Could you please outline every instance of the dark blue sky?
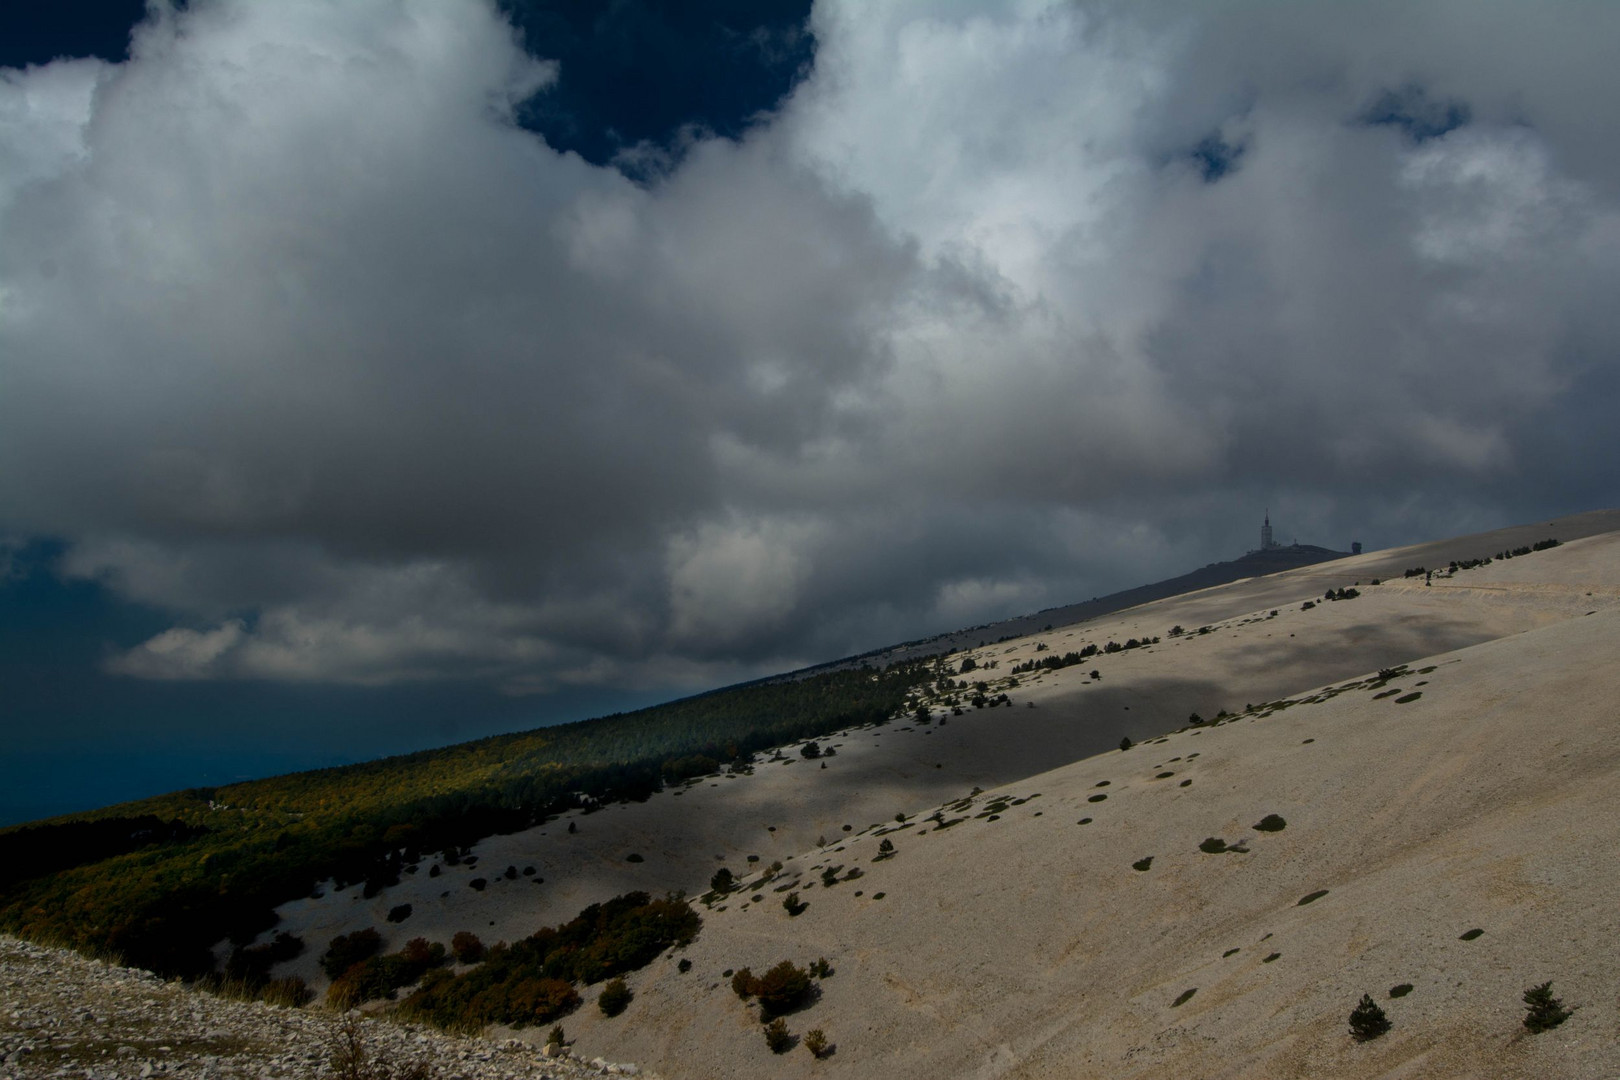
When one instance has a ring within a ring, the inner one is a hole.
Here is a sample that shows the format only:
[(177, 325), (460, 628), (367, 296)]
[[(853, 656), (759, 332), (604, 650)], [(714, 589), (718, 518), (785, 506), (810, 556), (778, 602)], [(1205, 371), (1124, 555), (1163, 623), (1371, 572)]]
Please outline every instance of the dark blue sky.
[[(342, 763), (649, 704), (665, 694), (590, 688), (532, 697), (505, 696), (476, 679), (379, 688), (286, 685), (263, 681), (185, 683), (141, 680), (102, 673), (102, 661), (173, 624), (168, 613), (124, 600), (92, 580), (66, 581), (52, 571), (63, 545), (33, 537), (11, 557), (10, 574), (0, 584), (0, 825), (182, 788)], [(696, 125), (731, 138), (785, 95), (810, 59), (805, 0), (709, 0), (705, 2), (570, 1), (502, 4), (533, 55), (562, 62), (561, 81), (520, 110), (520, 120), (558, 149), (573, 150), (595, 164), (609, 164), (621, 149), (646, 141), (673, 149), (683, 125)], [(144, 0), (56, 0), (0, 5), (0, 67), (22, 67), (68, 56), (126, 61), (130, 28), (146, 14)]]
[[(521, 33), (530, 54), (562, 63), (562, 80), (519, 112), (521, 121), (557, 148), (575, 151), (594, 164), (607, 164), (619, 150), (646, 141), (668, 148), (683, 125), (695, 125), (730, 138), (740, 134), (756, 114), (775, 105), (810, 63), (813, 43), (805, 31), (810, 0), (504, 0), (500, 5)], [(130, 28), (145, 16), (145, 0), (52, 0), (46, 3), (0, 4), (0, 67), (20, 67), (64, 57), (93, 56), (113, 61), (127, 60)]]

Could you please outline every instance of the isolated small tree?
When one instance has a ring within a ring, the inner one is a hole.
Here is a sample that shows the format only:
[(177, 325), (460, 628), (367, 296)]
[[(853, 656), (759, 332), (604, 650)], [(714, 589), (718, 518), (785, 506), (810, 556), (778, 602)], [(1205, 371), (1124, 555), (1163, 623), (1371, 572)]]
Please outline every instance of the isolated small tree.
[(808, 741), (801, 749), (801, 755), (807, 759), (814, 759), (820, 757), (822, 753), (821, 749), (817, 742), (813, 741)]
[(1118, 748), (1123, 752), (1130, 750), (1134, 745), (1133, 741), (1127, 736), (1122, 738)]
[(820, 1059), (825, 1055), (829, 1044), (823, 1029), (816, 1028), (807, 1032), (803, 1039), (803, 1044), (815, 1059)]
[(549, 1030), (546, 1041), (548, 1045), (559, 1047), (565, 1046), (565, 1035), (563, 1027), (559, 1024), (554, 1026)]
[(755, 991), (755, 981), (750, 968), (744, 967), (733, 974), (731, 980), (731, 987), (740, 999), (747, 1000)]
[(893, 857), (896, 852), (895, 846), (891, 840), (884, 838), (879, 845), (878, 854), (874, 857), (874, 861), (879, 861)]
[(722, 867), (715, 872), (710, 881), (711, 890), (717, 892), (726, 892), (731, 890), (735, 883), (734, 875), (728, 868)]
[(1528, 1010), (1522, 1024), (1533, 1033), (1540, 1033), (1559, 1026), (1572, 1015), (1572, 1011), (1564, 1008), (1561, 1000), (1551, 994), (1551, 981), (1527, 989), (1522, 996)]
[(782, 905), (790, 917), (796, 917), (808, 908), (808, 903), (801, 901), (799, 892), (789, 892), (783, 901)]
[(1349, 1020), (1350, 1031), (1357, 1041), (1366, 1041), (1380, 1037), (1390, 1030), (1392, 1024), (1384, 1012), (1369, 995), (1365, 994), (1350, 1015)]
[(765, 1040), (768, 1047), (773, 1053), (780, 1054), (787, 1052), (793, 1046), (793, 1037), (788, 1031), (784, 1019), (778, 1017), (765, 1026)]

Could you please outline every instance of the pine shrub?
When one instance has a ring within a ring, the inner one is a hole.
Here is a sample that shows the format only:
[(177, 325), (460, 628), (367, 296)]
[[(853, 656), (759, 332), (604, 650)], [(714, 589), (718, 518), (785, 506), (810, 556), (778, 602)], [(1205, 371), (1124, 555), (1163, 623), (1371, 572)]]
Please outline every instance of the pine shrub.
[(1390, 1030), (1391, 1024), (1386, 1014), (1373, 1000), (1370, 995), (1364, 994), (1361, 1000), (1349, 1016), (1349, 1024), (1352, 1034), (1357, 1041), (1368, 1041), (1382, 1036)]
[(1550, 981), (1525, 990), (1523, 1000), (1528, 1010), (1522, 1024), (1533, 1033), (1540, 1033), (1559, 1026), (1572, 1015), (1572, 1011), (1564, 1008), (1561, 1000), (1552, 995)]
[(793, 1046), (793, 1037), (788, 1031), (784, 1020), (778, 1016), (765, 1026), (765, 1040), (768, 1047), (773, 1053), (780, 1054), (787, 1052)]

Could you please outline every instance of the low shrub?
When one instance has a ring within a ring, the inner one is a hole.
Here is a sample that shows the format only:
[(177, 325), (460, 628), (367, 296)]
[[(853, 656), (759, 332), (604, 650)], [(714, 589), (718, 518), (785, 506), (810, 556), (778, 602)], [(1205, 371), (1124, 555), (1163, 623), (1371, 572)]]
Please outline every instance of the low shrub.
[(1199, 850), (1203, 852), (1212, 854), (1223, 853), (1228, 850), (1228, 845), (1223, 839), (1216, 837), (1208, 837), (1199, 844)]
[(328, 1058), (329, 1074), (335, 1080), (430, 1080), (436, 1074), (422, 1061), (396, 1061), (381, 1057), (375, 1049), (367, 1045), (362, 1028), (363, 1021), (357, 1016), (345, 1016), (332, 1033)]
[(1176, 998), (1170, 1008), (1177, 1008), (1189, 1001), (1197, 993), (1197, 988), (1192, 988), (1185, 991)]
[(1399, 999), (1411, 993), (1413, 989), (1413, 984), (1407, 983), (1403, 983), (1392, 987), (1389, 992), (1390, 999)]
[(1133, 869), (1140, 872), (1149, 870), (1154, 857), (1150, 856), (1140, 859), (1132, 864)]
[(780, 1054), (785, 1053), (792, 1048), (794, 1041), (793, 1037), (788, 1031), (784, 1020), (779, 1017), (766, 1024), (764, 1031), (764, 1035), (767, 1046), (773, 1053)]
[(1286, 828), (1287, 824), (1286, 820), (1278, 814), (1273, 813), (1267, 815), (1252, 827), (1257, 831), (1266, 832), (1279, 832)]
[(1349, 1024), (1352, 1035), (1358, 1041), (1368, 1041), (1380, 1037), (1389, 1031), (1392, 1025), (1386, 1014), (1369, 995), (1365, 994), (1349, 1016)]
[(731, 979), (731, 987), (740, 999), (746, 1000), (754, 994), (754, 979), (750, 968), (745, 967), (734, 972)]
[(815, 1059), (821, 1059), (828, 1053), (829, 1043), (823, 1030), (818, 1028), (807, 1032), (803, 1039), (803, 1044)]
[(752, 989), (753, 995), (759, 1002), (764, 1016), (772, 1016), (787, 1013), (803, 1004), (810, 995), (812, 988), (810, 973), (787, 960), (783, 960), (767, 971), (763, 977), (753, 980)]
[(1304, 906), (1312, 903), (1329, 894), (1327, 889), (1315, 891), (1303, 897), (1298, 901), (1296, 906)]
[(782, 902), (782, 906), (790, 917), (796, 917), (808, 908), (809, 904), (800, 900), (800, 893), (796, 892), (789, 892)]
[(611, 1018), (622, 1014), (634, 997), (623, 978), (613, 978), (606, 983), (598, 998), (598, 1006), (603, 1015)]
[(388, 922), (393, 923), (398, 923), (402, 922), (411, 916), (413, 908), (410, 903), (396, 905), (391, 907), (386, 917)]

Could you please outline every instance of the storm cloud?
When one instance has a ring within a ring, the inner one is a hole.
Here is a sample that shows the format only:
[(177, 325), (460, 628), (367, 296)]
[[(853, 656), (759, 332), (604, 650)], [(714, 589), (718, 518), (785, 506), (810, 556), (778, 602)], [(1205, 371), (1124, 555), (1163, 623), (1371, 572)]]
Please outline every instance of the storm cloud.
[(0, 529), (68, 542), (59, 570), (172, 614), (172, 628), (108, 658), (109, 671), (143, 679), (263, 679), (369, 685), (473, 677), (521, 694), (578, 685), (699, 686), (1084, 597), (1241, 552), (1267, 504), (1289, 539), (1394, 543), (1615, 501), (1620, 264), (1620, 75), (1602, 46), (1620, 38), (1620, 8), (1588, 4), (817, 3), (814, 63), (787, 97), (735, 140), (689, 131), (676, 147), (633, 147), (618, 170), (557, 151), (517, 122), (518, 109), (570, 78), (568, 69), (529, 53), (493, 4), (428, 0), (196, 0), (181, 11), (155, 5), (122, 65), (83, 59), (0, 73)]

